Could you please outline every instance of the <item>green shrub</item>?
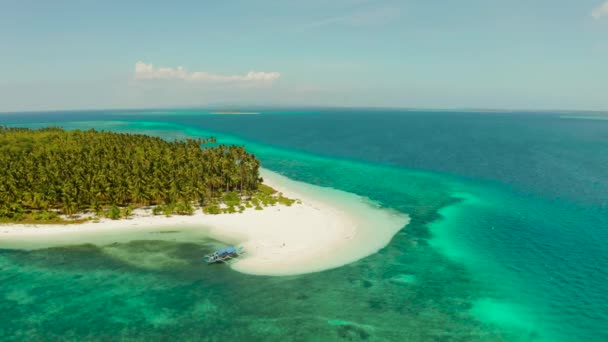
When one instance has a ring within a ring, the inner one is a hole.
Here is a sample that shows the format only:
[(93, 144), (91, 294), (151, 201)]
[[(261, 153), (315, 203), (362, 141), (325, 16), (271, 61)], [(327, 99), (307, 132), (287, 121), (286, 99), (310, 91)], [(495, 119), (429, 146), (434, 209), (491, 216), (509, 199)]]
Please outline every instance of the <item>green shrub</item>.
[(58, 216), (58, 214), (54, 212), (45, 211), (41, 211), (39, 212), (35, 212), (32, 216), (33, 219), (37, 221), (49, 221), (57, 218)]
[(233, 206), (239, 205), (241, 201), (241, 199), (238, 193), (234, 192), (229, 192), (225, 194), (224, 193), (223, 200), (224, 202), (228, 207)]
[(15, 213), (12, 215), (12, 219), (16, 221), (23, 221), (21, 220), (25, 219), (25, 215), (22, 213)]
[(272, 188), (264, 184), (259, 184), (258, 189), (258, 191), (267, 196), (273, 195), (277, 191)]
[(152, 210), (153, 215), (161, 215), (163, 213), (163, 209), (162, 206), (155, 206)]
[(133, 207), (130, 205), (129, 205), (125, 208), (123, 208), (121, 213), (122, 217), (127, 218), (131, 216), (133, 212)]
[(281, 194), (278, 198), (278, 202), (281, 204), (288, 206), (290, 206), (297, 201), (284, 197)]
[(163, 206), (162, 210), (163, 214), (167, 217), (169, 217), (173, 214), (174, 210), (174, 206), (173, 204), (170, 204)]
[(190, 203), (178, 203), (175, 208), (175, 212), (179, 215), (191, 215), (194, 213), (194, 209)]
[(96, 214), (98, 216), (102, 216), (103, 214), (103, 210), (102, 206), (98, 203), (96, 202), (90, 206), (90, 210)]
[(203, 212), (206, 214), (216, 215), (221, 213), (222, 212), (220, 208), (218, 206), (214, 205), (211, 205), (203, 208)]
[(121, 211), (116, 205), (112, 205), (112, 206), (108, 211), (106, 214), (106, 217), (113, 220), (117, 220), (120, 219), (121, 215)]

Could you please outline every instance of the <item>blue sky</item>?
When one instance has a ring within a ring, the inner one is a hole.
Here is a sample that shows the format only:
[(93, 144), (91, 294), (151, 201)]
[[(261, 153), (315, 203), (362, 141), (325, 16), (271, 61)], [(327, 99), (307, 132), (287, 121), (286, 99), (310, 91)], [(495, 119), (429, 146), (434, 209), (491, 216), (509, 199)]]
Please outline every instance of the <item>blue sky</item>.
[(217, 105), (372, 106), (390, 107), (608, 110), (608, 0), (414, 0), (392, 1), (341, 0), (183, 1), (161, 2), (147, 1), (60, 1), (0, 0), (0, 111)]

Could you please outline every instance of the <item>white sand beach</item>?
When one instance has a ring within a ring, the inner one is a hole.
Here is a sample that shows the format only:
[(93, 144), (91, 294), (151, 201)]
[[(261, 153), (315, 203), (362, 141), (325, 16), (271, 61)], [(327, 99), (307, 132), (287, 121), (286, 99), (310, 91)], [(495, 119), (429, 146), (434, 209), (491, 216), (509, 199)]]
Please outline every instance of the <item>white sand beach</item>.
[[(153, 216), (150, 210), (137, 209), (131, 219), (115, 220), (102, 219), (99, 223), (90, 222), (70, 225), (22, 225), (16, 224), (0, 225), (0, 248), (33, 249), (87, 243), (102, 245), (125, 241), (148, 239), (194, 242), (198, 239), (212, 238), (228, 244), (243, 246), (247, 254), (230, 265), (236, 271), (258, 275), (293, 275), (320, 271), (337, 267), (353, 262), (376, 252), (388, 244), (394, 235), (410, 221), (407, 215), (379, 207), (364, 198), (345, 192), (294, 181), (268, 170), (261, 170), (266, 183), (290, 198), (298, 199), (303, 203), (290, 206), (279, 205), (258, 210), (249, 209), (242, 213), (213, 215), (203, 214), (199, 209), (193, 216)], [(172, 231), (178, 234), (158, 234), (164, 231)]]

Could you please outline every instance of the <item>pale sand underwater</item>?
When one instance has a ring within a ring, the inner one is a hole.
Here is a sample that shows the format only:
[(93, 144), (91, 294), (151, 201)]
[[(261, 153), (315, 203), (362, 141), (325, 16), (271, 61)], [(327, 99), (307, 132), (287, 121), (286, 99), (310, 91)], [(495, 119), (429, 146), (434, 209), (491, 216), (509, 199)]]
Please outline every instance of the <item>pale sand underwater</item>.
[(153, 216), (150, 210), (136, 209), (132, 218), (120, 220), (101, 219), (98, 223), (90, 222), (74, 225), (25, 225), (13, 224), (0, 226), (0, 248), (19, 249), (33, 249), (90, 243), (102, 246), (118, 242), (137, 240), (164, 240), (194, 242), (210, 238), (244, 247), (246, 254), (230, 265), (234, 270), (249, 274), (282, 276), (316, 272), (338, 267), (358, 260), (374, 253), (387, 245), (395, 234), (409, 223), (409, 217), (405, 214), (382, 208), (362, 197), (334, 189), (326, 188), (295, 181), (268, 170), (261, 170), (264, 182), (290, 198), (300, 199), (301, 204), (297, 203), (290, 206), (279, 205), (258, 210), (249, 209), (242, 213), (213, 215), (203, 214), (199, 209), (193, 216)]

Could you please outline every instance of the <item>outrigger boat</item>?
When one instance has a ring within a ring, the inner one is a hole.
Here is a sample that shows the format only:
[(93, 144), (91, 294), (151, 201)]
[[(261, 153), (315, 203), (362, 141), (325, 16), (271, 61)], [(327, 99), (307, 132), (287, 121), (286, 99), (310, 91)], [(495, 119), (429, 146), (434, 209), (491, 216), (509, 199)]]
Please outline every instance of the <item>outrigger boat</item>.
[(244, 252), (243, 247), (226, 247), (218, 250), (211, 254), (204, 256), (206, 257), (202, 260), (206, 263), (211, 264), (221, 262), (225, 263), (234, 258), (241, 256)]

